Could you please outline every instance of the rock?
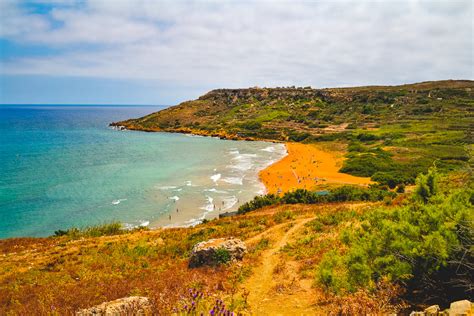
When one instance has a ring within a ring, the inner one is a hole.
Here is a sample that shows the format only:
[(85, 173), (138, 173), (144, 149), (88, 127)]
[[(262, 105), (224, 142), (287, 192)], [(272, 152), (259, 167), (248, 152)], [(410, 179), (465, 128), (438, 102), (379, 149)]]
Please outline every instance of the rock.
[(90, 316), (94, 315), (107, 316), (121, 316), (138, 315), (143, 316), (148, 315), (152, 315), (152, 310), (151, 305), (148, 298), (145, 297), (131, 296), (103, 303), (94, 307), (89, 308), (80, 310), (76, 312), (76, 316)]
[(239, 239), (232, 238), (228, 239), (222, 238), (217, 239), (210, 239), (210, 240), (198, 243), (193, 247), (188, 267), (193, 268), (205, 265), (215, 266), (228, 261), (241, 260), (247, 251), (245, 243)]
[(427, 316), (438, 315), (439, 311), (440, 311), (440, 307), (437, 305), (432, 305), (425, 309), (424, 308), (424, 312)]
[(413, 311), (408, 315), (413, 316), (425, 316), (425, 314), (426, 313), (417, 311)]
[(468, 300), (463, 300), (459, 301), (453, 302), (450, 305), (449, 311), (449, 315), (451, 316), (466, 315), (474, 315), (474, 314), (471, 309), (471, 302)]

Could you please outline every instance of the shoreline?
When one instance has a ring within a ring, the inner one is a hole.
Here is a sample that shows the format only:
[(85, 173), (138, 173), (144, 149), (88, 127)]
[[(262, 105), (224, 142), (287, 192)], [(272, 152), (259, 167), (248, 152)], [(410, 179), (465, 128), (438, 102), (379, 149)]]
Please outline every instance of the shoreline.
[(319, 144), (285, 143), (288, 154), (280, 160), (274, 163), (260, 172), (259, 177), (267, 189), (267, 193), (280, 195), (296, 189), (302, 189), (313, 190), (318, 188), (323, 189), (330, 186), (349, 184), (366, 186), (373, 183), (370, 178), (364, 177), (360, 177), (338, 172), (345, 158), (342, 151), (331, 150), (324, 148)]
[[(185, 128), (170, 130), (166, 130), (157, 128), (149, 129), (137, 128), (132, 125), (123, 125), (111, 122), (110, 126), (119, 130), (126, 130), (146, 132), (175, 133), (201, 137), (215, 137), (223, 140), (246, 141), (260, 141), (272, 144), (284, 144), (286, 151), (286, 155), (258, 172), (257, 176), (264, 189), (264, 194), (273, 194), (282, 195), (287, 192), (297, 189), (322, 190), (335, 186), (346, 185), (358, 185), (367, 186), (373, 182), (367, 177), (359, 177), (339, 172), (344, 160), (344, 152), (340, 149), (333, 149), (325, 148), (323, 144), (306, 144), (294, 142), (286, 142), (256, 138), (242, 137), (235, 135), (229, 135), (225, 133), (213, 133)], [(228, 210), (220, 213), (206, 212), (197, 218), (192, 218), (184, 223), (165, 224), (163, 219), (151, 223), (150, 228), (173, 228), (194, 226), (204, 219), (218, 218), (220, 214), (233, 214), (236, 210)], [(260, 195), (257, 191), (255, 196)]]
[[(204, 220), (209, 220), (236, 213), (240, 206), (257, 196), (266, 194), (266, 187), (259, 177), (259, 173), (288, 155), (284, 144), (277, 142), (270, 142), (257, 140), (265, 145), (253, 154), (245, 151), (240, 151), (235, 148), (231, 148), (229, 162), (225, 164), (225, 169), (211, 165), (209, 168), (215, 170), (200, 180), (195, 179), (191, 182), (193, 187), (203, 185), (201, 181), (208, 182), (203, 188), (206, 193), (206, 202), (201, 205), (195, 205), (195, 199), (192, 203), (188, 197), (176, 196), (167, 197), (176, 203), (172, 210), (163, 212), (159, 217), (149, 221), (147, 227), (151, 229), (170, 228), (181, 228), (192, 227), (199, 224)], [(230, 188), (231, 185), (239, 184), (240, 179), (240, 190), (238, 187)], [(249, 191), (242, 199), (240, 195), (244, 191)], [(200, 135), (186, 134), (190, 136), (205, 137)], [(168, 194), (175, 194), (172, 189)], [(175, 212), (178, 207), (180, 211)]]
[(286, 143), (281, 140), (269, 139), (254, 137), (246, 137), (240, 136), (236, 134), (228, 134), (224, 131), (220, 132), (210, 132), (206, 131), (187, 128), (168, 129), (154, 128), (149, 128), (137, 127), (133, 125), (128, 124), (124, 124), (124, 122), (112, 122), (108, 126), (119, 131), (136, 131), (150, 133), (173, 133), (189, 135), (194, 136), (209, 137), (213, 137), (218, 138), (223, 140), (242, 141), (259, 141), (271, 143)]

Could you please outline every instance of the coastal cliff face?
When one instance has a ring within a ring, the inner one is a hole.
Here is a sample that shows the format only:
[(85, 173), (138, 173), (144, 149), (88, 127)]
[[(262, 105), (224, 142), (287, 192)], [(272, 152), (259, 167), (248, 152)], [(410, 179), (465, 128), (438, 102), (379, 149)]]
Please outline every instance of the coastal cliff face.
[(474, 102), (474, 82), (465, 80), (451, 81), (439, 81), (397, 86), (377, 86), (346, 88), (318, 89), (307, 87), (227, 89), (219, 89), (213, 90), (193, 101), (188, 101), (141, 118), (112, 123), (117, 126), (124, 126), (128, 129), (148, 131), (161, 131), (191, 133), (235, 139), (260, 139), (280, 141), (288, 141), (317, 140), (333, 134), (347, 133), (357, 129), (371, 129), (390, 124), (440, 120), (456, 121), (456, 128), (467, 130), (469, 124), (467, 114), (472, 113), (472, 102)]

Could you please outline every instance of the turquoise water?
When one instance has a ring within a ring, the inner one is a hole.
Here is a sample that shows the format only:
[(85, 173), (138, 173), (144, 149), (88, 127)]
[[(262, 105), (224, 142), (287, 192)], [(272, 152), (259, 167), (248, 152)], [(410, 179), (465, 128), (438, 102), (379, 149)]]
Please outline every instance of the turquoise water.
[(19, 236), (48, 236), (58, 229), (96, 224), (117, 220), (129, 227), (141, 225), (157, 226), (190, 225), (197, 223), (205, 217), (215, 217), (220, 212), (234, 210), (241, 204), (264, 190), (257, 176), (258, 171), (285, 155), (284, 145), (259, 142), (241, 142), (166, 133), (149, 133), (115, 130), (108, 127), (109, 122), (140, 116), (155, 111), (160, 107), (60, 106), (0, 106), (0, 238)]

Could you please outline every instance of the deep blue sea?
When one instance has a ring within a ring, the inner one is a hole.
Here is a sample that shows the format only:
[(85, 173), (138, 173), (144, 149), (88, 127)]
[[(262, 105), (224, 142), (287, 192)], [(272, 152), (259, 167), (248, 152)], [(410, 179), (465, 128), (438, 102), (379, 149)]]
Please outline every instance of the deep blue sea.
[(166, 133), (148, 133), (132, 131), (118, 131), (108, 127), (109, 122), (138, 117), (156, 111), (164, 107), (140, 106), (52, 106), (0, 105), (0, 238), (23, 236), (49, 236), (56, 230), (119, 221), (128, 227), (141, 225), (156, 226), (194, 225), (205, 217), (214, 217), (223, 212), (236, 209), (239, 205), (265, 190), (257, 177), (258, 171), (285, 155), (284, 145), (259, 142), (229, 141), (212, 138)]

